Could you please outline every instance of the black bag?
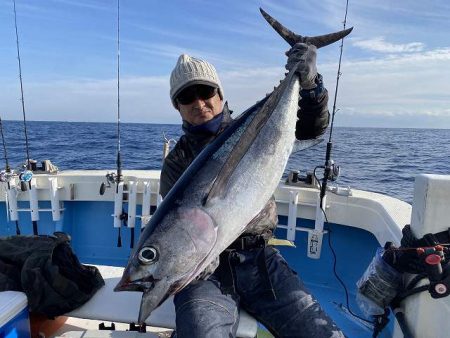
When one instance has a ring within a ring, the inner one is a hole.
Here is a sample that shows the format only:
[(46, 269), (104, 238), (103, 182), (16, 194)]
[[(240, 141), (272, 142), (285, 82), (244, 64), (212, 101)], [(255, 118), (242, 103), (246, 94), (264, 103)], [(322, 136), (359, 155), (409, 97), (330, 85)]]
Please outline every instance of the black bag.
[(22, 291), (27, 295), (29, 308), (31, 312), (45, 315), (51, 318), (62, 315), (79, 307), (91, 298), (105, 283), (97, 268), (93, 266), (82, 265), (69, 246), (70, 239), (65, 233), (55, 233), (54, 236), (13, 236), (0, 239), (0, 291), (12, 290), (17, 291)]

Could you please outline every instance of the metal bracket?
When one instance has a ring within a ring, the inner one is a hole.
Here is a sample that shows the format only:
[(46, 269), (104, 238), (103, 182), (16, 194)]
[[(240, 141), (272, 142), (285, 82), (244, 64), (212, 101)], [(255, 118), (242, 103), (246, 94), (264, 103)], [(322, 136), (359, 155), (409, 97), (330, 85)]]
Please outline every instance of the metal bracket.
[(31, 220), (34, 221), (39, 221), (39, 212), (38, 201), (36, 185), (36, 182), (33, 178), (29, 183), (29, 187), (30, 189), (28, 190), (29, 194), (29, 202), (31, 214)]
[(295, 191), (290, 191), (290, 196), (288, 212), (288, 219), (287, 236), (287, 240), (294, 242), (295, 241), (296, 231), (297, 212), (298, 196), (299, 193)]
[[(320, 194), (319, 193), (316, 206), (315, 227), (313, 230), (308, 230), (308, 236), (307, 257), (314, 259), (320, 259), (321, 253), (324, 229), (324, 225), (325, 217), (324, 212), (321, 208)], [(326, 194), (321, 202), (326, 209)]]

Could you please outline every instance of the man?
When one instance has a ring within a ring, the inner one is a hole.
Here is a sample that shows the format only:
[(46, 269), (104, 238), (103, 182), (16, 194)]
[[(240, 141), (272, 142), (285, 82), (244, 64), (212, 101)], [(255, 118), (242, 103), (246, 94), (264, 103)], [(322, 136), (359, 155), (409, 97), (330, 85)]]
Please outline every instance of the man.
[[(220, 262), (213, 263), (201, 276), (206, 279), (199, 278), (175, 295), (177, 337), (235, 337), (238, 324), (238, 308), (243, 308), (261, 322), (277, 337), (343, 337), (342, 333), (325, 313), (305, 288), (295, 272), (289, 268), (286, 262), (275, 248), (266, 244), (278, 222), (275, 202), (273, 197), (265, 207), (247, 227), (245, 233), (232, 244), (220, 257)], [(201, 150), (233, 122), (227, 104), (223, 104), (223, 90), (215, 68), (207, 62), (184, 54), (180, 56), (171, 76), (170, 82), (171, 86), (170, 95), (173, 104), (182, 117), (184, 134), (166, 158), (161, 173), (161, 194), (164, 198), (171, 188)], [(316, 69), (316, 50), (314, 46), (298, 43), (287, 53), (288, 61), (286, 68), (290, 70), (295, 67), (300, 76), (301, 88), (296, 135), (297, 139), (309, 139), (322, 135), (328, 126), (329, 116), (327, 106), (328, 94)]]

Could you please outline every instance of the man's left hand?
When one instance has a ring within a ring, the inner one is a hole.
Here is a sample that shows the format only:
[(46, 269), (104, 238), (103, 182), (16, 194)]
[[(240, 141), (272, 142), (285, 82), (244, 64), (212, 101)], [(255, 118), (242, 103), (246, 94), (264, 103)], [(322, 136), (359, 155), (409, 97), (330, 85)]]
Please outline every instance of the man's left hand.
[(317, 74), (316, 57), (317, 53), (317, 49), (314, 45), (302, 43), (297, 43), (285, 54), (289, 57), (285, 68), (290, 71), (294, 68), (300, 75), (300, 84), (303, 89), (312, 89), (317, 86), (315, 81)]

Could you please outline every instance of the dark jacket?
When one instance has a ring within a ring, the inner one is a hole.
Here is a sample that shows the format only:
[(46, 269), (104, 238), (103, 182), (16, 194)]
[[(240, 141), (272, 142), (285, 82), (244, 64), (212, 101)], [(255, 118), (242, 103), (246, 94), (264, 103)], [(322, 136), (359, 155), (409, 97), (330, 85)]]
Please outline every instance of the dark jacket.
[(55, 236), (15, 236), (0, 238), (0, 291), (11, 290), (16, 291), (22, 291), (27, 295), (30, 311), (38, 314), (42, 314), (51, 317), (62, 315), (77, 308), (89, 300), (104, 283), (103, 279), (96, 267), (82, 265), (72, 251), (68, 236), (62, 233), (55, 233)]
[[(223, 118), (217, 135), (205, 134), (194, 134), (189, 132), (189, 125), (185, 120), (182, 124), (184, 133), (166, 158), (162, 168), (160, 182), (160, 192), (163, 199), (178, 179), (204, 147), (233, 122), (226, 102), (223, 111)], [(301, 91), (302, 100), (300, 100), (298, 114), (299, 119), (296, 125), (296, 135), (297, 139), (309, 139), (317, 137), (324, 133), (329, 123), (329, 114), (327, 106), (328, 100), (328, 93), (323, 86), (313, 93)], [(270, 237), (272, 231), (277, 224), (277, 215), (275, 202), (272, 196), (272, 198), (265, 207), (249, 224), (246, 229), (245, 233), (266, 235)]]

